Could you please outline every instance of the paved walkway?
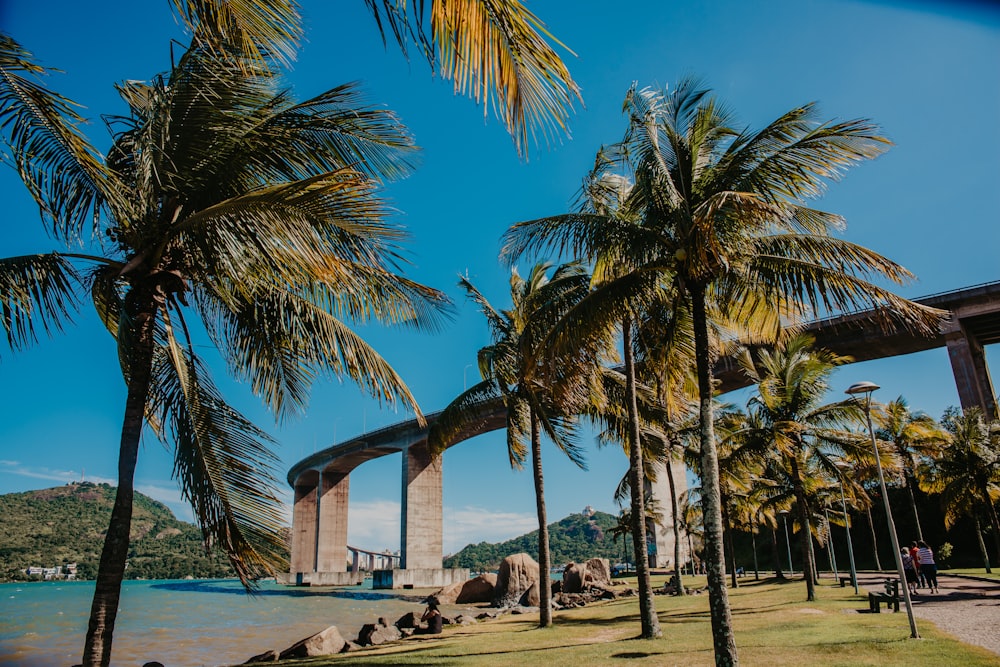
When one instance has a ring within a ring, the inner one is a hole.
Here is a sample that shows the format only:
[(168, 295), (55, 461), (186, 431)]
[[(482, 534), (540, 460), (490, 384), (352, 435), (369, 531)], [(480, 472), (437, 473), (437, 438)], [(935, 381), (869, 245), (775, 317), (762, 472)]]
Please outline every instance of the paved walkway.
[[(940, 629), (955, 636), (964, 642), (983, 647), (1000, 655), (1000, 582), (979, 580), (939, 574), (939, 593), (933, 595), (920, 588), (916, 595), (911, 597), (914, 614), (919, 632), (922, 621), (930, 621)], [(883, 591), (884, 574), (858, 573), (859, 586), (870, 591)], [(901, 602), (900, 615), (906, 612)], [(901, 622), (906, 625), (905, 617)]]

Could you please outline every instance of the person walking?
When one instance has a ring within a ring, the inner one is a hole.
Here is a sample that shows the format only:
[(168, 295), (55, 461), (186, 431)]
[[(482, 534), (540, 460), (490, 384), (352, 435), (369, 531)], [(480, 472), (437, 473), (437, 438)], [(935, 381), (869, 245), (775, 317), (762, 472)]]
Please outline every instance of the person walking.
[(903, 546), (900, 550), (900, 556), (902, 561), (906, 583), (911, 595), (916, 595), (918, 582), (916, 564), (908, 549)]
[(918, 546), (916, 541), (912, 541), (909, 550), (909, 554), (913, 560), (914, 566), (918, 579), (918, 588), (924, 588), (928, 586), (925, 576), (919, 566), (918, 551)]
[(917, 560), (921, 572), (927, 580), (927, 585), (931, 588), (931, 593), (938, 593), (937, 570), (933, 552), (926, 542), (919, 540), (917, 543), (918, 547), (917, 554)]

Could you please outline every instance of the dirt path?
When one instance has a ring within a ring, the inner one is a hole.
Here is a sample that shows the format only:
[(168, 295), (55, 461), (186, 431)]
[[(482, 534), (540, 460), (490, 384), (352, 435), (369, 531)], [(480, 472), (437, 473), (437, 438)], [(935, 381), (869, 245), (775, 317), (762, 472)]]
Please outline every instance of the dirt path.
[[(930, 621), (940, 629), (952, 634), (964, 642), (980, 646), (1000, 655), (1000, 582), (990, 582), (946, 575), (939, 575), (939, 593), (932, 595), (922, 588), (912, 599), (913, 612), (917, 622), (918, 632), (922, 621)], [(861, 588), (874, 591), (882, 591), (885, 575), (859, 574), (858, 579)]]

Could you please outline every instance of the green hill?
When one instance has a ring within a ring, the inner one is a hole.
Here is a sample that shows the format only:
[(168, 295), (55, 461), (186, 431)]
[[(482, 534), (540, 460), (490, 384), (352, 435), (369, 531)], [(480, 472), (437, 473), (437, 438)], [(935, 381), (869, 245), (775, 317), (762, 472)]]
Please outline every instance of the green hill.
[[(551, 562), (555, 565), (563, 564), (571, 561), (581, 562), (594, 557), (604, 557), (614, 562), (621, 557), (621, 540), (616, 543), (609, 533), (617, 522), (617, 518), (607, 513), (595, 512), (591, 515), (573, 514), (549, 526)], [(538, 530), (498, 544), (484, 542), (467, 546), (457, 553), (444, 559), (444, 568), (466, 567), (479, 572), (495, 570), (503, 559), (512, 554), (524, 552), (537, 558), (538, 546)]]
[[(78, 563), (77, 578), (91, 579), (95, 578), (104, 537), (114, 500), (115, 488), (109, 485), (83, 482), (42, 490), (0, 495), (0, 581), (32, 579), (24, 571), (30, 566), (51, 568), (68, 563)], [(234, 576), (225, 556), (216, 550), (206, 553), (200, 529), (195, 525), (177, 520), (166, 506), (144, 495), (135, 493), (130, 548), (126, 579), (213, 578)]]

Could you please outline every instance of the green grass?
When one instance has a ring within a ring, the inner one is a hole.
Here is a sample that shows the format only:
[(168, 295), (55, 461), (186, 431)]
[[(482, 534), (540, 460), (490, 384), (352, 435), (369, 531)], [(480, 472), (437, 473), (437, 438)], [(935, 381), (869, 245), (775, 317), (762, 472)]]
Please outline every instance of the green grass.
[[(592, 665), (714, 665), (707, 594), (682, 597), (655, 596), (664, 638), (639, 641), (638, 601), (635, 597), (555, 613), (555, 628), (537, 629), (537, 615), (508, 616), (470, 626), (458, 627), (446, 626), (443, 636), (421, 637), (338, 656), (291, 661), (284, 664), (310, 667), (350, 665), (458, 665), (476, 667), (529, 664), (550, 667), (588, 667)], [(730, 593), (740, 660), (745, 665), (812, 667), (819, 665), (915, 665), (956, 666), (997, 665), (997, 656), (980, 648), (963, 644), (924, 621), (921, 625), (922, 640), (910, 640), (906, 613), (854, 613), (867, 607), (867, 597), (853, 595), (853, 589), (825, 584), (818, 588), (818, 601), (806, 603), (803, 582), (749, 581)], [(704, 577), (685, 580), (688, 586), (704, 585)]]
[(939, 570), (939, 574), (946, 574), (967, 575), (989, 579), (1000, 580), (1000, 573), (995, 570), (991, 573), (986, 573), (985, 568), (958, 568), (954, 569)]

